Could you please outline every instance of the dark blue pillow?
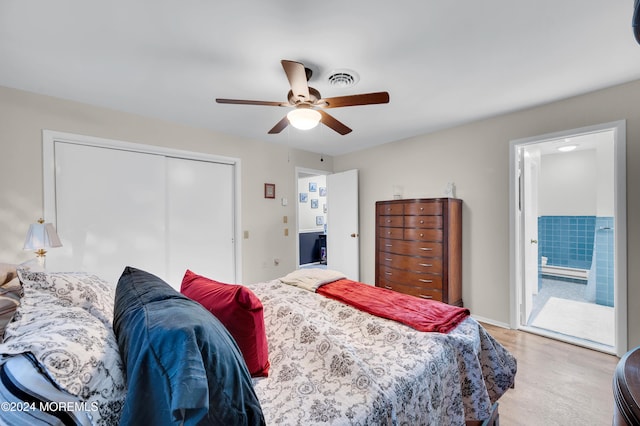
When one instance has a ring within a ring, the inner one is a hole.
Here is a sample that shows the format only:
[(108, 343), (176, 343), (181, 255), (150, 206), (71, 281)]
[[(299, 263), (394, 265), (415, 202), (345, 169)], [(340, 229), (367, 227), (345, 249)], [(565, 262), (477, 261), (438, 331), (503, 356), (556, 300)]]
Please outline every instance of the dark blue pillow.
[(156, 276), (131, 267), (126, 267), (115, 290), (114, 329), (126, 370), (128, 389), (120, 425), (264, 425), (265, 421), (248, 370), (236, 343), (221, 323), (199, 304), (182, 295)]

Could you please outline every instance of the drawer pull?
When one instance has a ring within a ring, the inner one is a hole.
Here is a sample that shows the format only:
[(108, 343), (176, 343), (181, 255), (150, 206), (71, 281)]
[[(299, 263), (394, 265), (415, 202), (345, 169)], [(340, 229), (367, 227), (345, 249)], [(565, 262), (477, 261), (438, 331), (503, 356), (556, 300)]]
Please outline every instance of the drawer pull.
[(392, 222), (391, 219), (386, 219), (388, 220), (385, 222), (390, 223)]
[(384, 285), (384, 288), (391, 290), (392, 290), (392, 287), (387, 285)]
[(419, 234), (420, 237), (424, 237), (424, 234), (422, 233)]
[(385, 244), (385, 247), (392, 247), (392, 244)]
[(420, 222), (420, 224), (424, 224), (424, 220), (420, 220), (419, 224)]
[(388, 235), (391, 235), (393, 233), (390, 231), (388, 231)]
[(419, 266), (427, 267), (431, 267), (433, 266), (432, 264), (420, 263)]
[(427, 251), (432, 251), (433, 249), (429, 247), (421, 247), (420, 250)]
[(386, 258), (383, 260), (388, 261), (392, 261), (392, 259), (390, 258)]
[(423, 279), (419, 279), (420, 282), (427, 283), (432, 283), (433, 281), (434, 280)]
[(425, 295), (421, 294), (418, 296), (424, 299), (433, 299), (433, 297), (429, 295)]
[(391, 274), (392, 276), (392, 272), (385, 272), (385, 274), (390, 276)]
[(422, 207), (420, 207), (420, 211), (423, 211), (425, 209)]

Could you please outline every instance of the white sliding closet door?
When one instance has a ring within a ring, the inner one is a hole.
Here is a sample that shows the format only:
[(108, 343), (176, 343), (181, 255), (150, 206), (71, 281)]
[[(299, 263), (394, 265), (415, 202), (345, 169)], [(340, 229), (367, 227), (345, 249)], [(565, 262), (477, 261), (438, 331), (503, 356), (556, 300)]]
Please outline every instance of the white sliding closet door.
[(178, 158), (167, 158), (167, 198), (168, 248), (169, 283), (178, 289), (186, 269), (222, 282), (235, 283), (234, 200), (234, 165), (190, 160)]
[(165, 259), (165, 157), (135, 152), (69, 143), (56, 142), (54, 147), (55, 161), (55, 201), (57, 229), (64, 247), (49, 251), (47, 263), (48, 268), (54, 270), (86, 270), (116, 284), (125, 266), (129, 265), (161, 274), (166, 272)]
[(234, 159), (217, 158), (207, 155), (67, 134), (57, 137), (46, 134), (44, 154), (45, 174), (45, 217), (55, 223), (64, 247), (49, 251), (47, 258), (47, 269), (54, 271), (88, 271), (116, 284), (125, 266), (131, 266), (145, 270), (165, 280), (174, 288), (179, 289), (186, 269), (219, 281), (235, 283), (240, 279), (238, 258), (236, 184), (238, 162)]

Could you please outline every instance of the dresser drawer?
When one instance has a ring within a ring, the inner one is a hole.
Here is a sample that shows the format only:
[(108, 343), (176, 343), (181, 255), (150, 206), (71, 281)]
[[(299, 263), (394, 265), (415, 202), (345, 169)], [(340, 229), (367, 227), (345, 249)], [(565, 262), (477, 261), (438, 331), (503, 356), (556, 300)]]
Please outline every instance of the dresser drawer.
[(377, 215), (404, 215), (404, 204), (400, 203), (394, 203), (392, 204), (377, 204)]
[(380, 274), (380, 278), (384, 279), (388, 281), (404, 285), (441, 290), (442, 288), (442, 279), (441, 275), (425, 273), (420, 273), (391, 268), (384, 265), (379, 265)]
[(403, 269), (408, 271), (412, 271), (424, 273), (441, 274), (442, 272), (442, 260), (439, 258), (427, 258), (401, 255), (390, 253), (380, 253), (378, 262), (382, 265), (398, 269)]
[(403, 238), (406, 240), (425, 241), (443, 241), (443, 233), (441, 229), (410, 229), (404, 228)]
[(442, 228), (443, 224), (442, 216), (404, 216), (404, 226), (408, 228)]
[(385, 215), (378, 217), (378, 226), (385, 227), (404, 227), (404, 216), (398, 215)]
[(402, 240), (404, 236), (404, 228), (381, 227), (379, 227), (378, 231), (378, 235), (385, 238), (390, 239), (395, 239)]
[(442, 301), (443, 299), (441, 290), (424, 288), (404, 285), (387, 281), (388, 280), (381, 279), (377, 286), (391, 290), (418, 297), (431, 300)]
[(407, 255), (411, 255), (425, 257), (442, 257), (442, 243), (438, 242), (426, 242), (414, 241), (394, 240), (390, 240), (383, 238), (379, 238), (379, 250), (383, 252)]
[(442, 204), (439, 202), (418, 202), (416, 203), (409, 203), (405, 204), (404, 210), (404, 214), (409, 215), (442, 215)]

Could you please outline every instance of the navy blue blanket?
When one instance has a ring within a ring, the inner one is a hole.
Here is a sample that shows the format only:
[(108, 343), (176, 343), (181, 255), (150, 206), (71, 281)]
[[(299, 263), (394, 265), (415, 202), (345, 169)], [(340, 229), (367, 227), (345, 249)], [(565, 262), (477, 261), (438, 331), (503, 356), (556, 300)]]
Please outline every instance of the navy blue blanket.
[(119, 280), (115, 296), (114, 329), (126, 370), (128, 391), (121, 419), (121, 425), (264, 425), (265, 421), (245, 363), (235, 341), (220, 322), (199, 304), (183, 296), (158, 277), (135, 268), (127, 267)]

